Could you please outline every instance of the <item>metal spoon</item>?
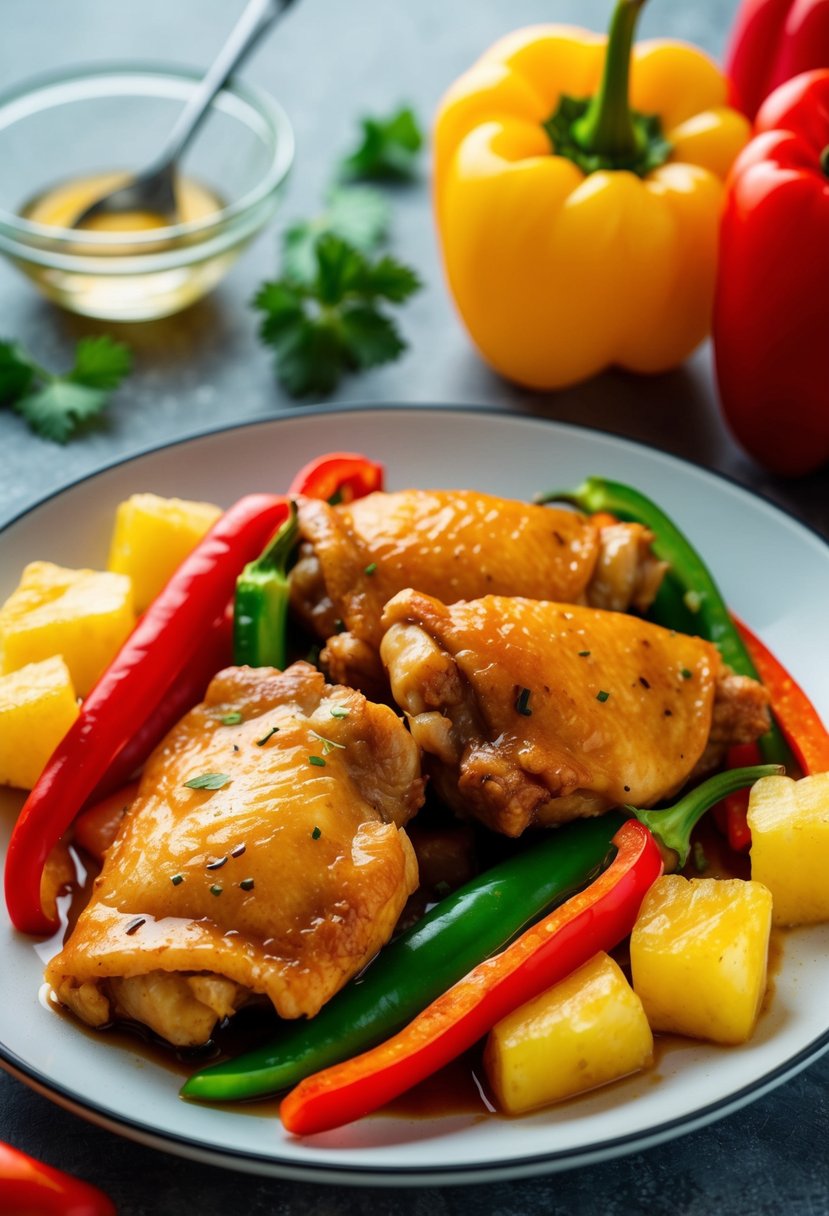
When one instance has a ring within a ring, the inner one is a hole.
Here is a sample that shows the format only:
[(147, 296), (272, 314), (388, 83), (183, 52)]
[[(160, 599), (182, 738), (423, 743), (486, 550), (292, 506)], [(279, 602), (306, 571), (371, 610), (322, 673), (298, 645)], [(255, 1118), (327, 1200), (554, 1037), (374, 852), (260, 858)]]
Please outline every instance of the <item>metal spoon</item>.
[(212, 101), (229, 77), (275, 20), (290, 7), (294, 0), (250, 0), (216, 59), (192, 94), (175, 124), (159, 156), (145, 169), (133, 177), (124, 185), (99, 199), (79, 213), (71, 226), (78, 227), (94, 217), (131, 212), (150, 212), (171, 223), (176, 221), (178, 214), (175, 192), (176, 163), (204, 120)]

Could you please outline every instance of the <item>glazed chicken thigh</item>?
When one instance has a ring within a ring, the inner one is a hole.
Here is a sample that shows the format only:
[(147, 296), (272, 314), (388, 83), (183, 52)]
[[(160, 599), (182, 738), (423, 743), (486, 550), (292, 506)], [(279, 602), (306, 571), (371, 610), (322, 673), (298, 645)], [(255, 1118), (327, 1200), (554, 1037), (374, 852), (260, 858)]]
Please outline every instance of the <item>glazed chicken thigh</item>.
[(489, 597), (447, 606), (432, 597), (407, 589), (385, 606), (381, 654), (390, 676), (393, 695), (406, 714), (440, 796), (462, 816), (474, 815), (495, 830), (516, 837), (528, 827), (599, 814), (624, 802), (646, 808), (674, 794), (701, 765), (715, 762), (729, 744), (753, 740), (769, 727), (765, 691), (754, 681), (728, 673), (712, 643), (666, 630), (625, 614), (518, 598)]
[(388, 941), (405, 902), (417, 885), (417, 862), (403, 826), (420, 805), (423, 790), (417, 746), (391, 709), (369, 703), (357, 691), (325, 685), (322, 674), (303, 662), (285, 670), (230, 668), (215, 676), (203, 701), (177, 725), (148, 761), (137, 795), (106, 858), (92, 896), (63, 950), (49, 965), (45, 976), (62, 1002), (95, 1027), (123, 1017), (143, 1022), (176, 1046), (204, 1044), (216, 1023), (259, 993), (284, 1017), (311, 1016)]
[(383, 674), (377, 655), (382, 632), (381, 615), (386, 601), (409, 586), (448, 602), (496, 594), (581, 603), (614, 610), (646, 609), (658, 588), (664, 567), (650, 552), (651, 535), (639, 525), (622, 523), (600, 527), (590, 518), (568, 510), (529, 504), (471, 491), (411, 490), (377, 494), (333, 507), (322, 501), (303, 500), (299, 502), (300, 556), (292, 574), (292, 608), (319, 637), (328, 640), (322, 659), (333, 679), (379, 693)]

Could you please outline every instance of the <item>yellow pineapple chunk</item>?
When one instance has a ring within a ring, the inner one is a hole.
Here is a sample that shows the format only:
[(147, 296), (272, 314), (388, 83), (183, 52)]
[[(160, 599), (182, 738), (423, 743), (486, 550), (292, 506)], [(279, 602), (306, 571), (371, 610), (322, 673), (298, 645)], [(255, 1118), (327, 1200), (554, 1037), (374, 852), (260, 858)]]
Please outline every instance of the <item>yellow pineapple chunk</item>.
[(748, 819), (752, 837), (751, 854), (752, 877), (765, 884), (772, 891), (774, 924), (793, 925), (815, 923), (829, 920), (829, 773), (820, 773), (796, 781), (785, 776), (766, 777), (755, 783), (750, 793)]
[(0, 783), (26, 789), (33, 787), (54, 750), (78, 716), (79, 708), (68, 668), (59, 656), (25, 666), (12, 674), (0, 675)]
[(128, 575), (132, 579), (136, 611), (141, 612), (152, 602), (178, 567), (222, 514), (220, 508), (210, 503), (163, 498), (149, 493), (140, 493), (118, 505), (108, 561), (108, 570)]
[(617, 1079), (647, 1066), (652, 1062), (653, 1038), (640, 1001), (617, 965), (607, 954), (600, 953), (564, 980), (504, 1018), (491, 1030), (483, 1056), (489, 1083), (503, 1112), (517, 1114), (559, 1101)]
[(26, 566), (19, 585), (0, 610), (0, 640), (4, 673), (15, 671), (28, 664), (59, 655), (65, 660), (78, 696), (85, 696), (133, 628), (135, 621), (130, 580), (123, 575), (89, 570), (66, 569), (50, 563), (37, 561)]
[(631, 936), (630, 951), (633, 985), (642, 1002), (652, 1029), (725, 1044), (746, 1042), (754, 1030), (766, 987), (768, 952), (772, 911), (772, 894), (760, 882), (735, 879), (687, 879), (676, 874), (659, 878), (646, 895)]

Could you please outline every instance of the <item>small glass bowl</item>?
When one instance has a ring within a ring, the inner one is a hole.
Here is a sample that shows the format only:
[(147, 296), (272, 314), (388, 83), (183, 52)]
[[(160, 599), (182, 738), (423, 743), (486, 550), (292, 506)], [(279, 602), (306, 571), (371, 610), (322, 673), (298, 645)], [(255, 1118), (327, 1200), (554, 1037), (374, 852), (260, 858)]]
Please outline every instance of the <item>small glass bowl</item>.
[(0, 248), (37, 286), (45, 296), (73, 312), (114, 321), (148, 320), (178, 312), (215, 286), (248, 243), (272, 217), (293, 159), (294, 141), (291, 125), (282, 108), (263, 91), (233, 82), (218, 95), (179, 167), (183, 175), (209, 188), (221, 201), (220, 209), (196, 221), (130, 233), (74, 230), (31, 222), (20, 215), (23, 207), (58, 183), (115, 170), (136, 172), (154, 160), (200, 76), (185, 69), (140, 65), (108, 65), (42, 77), (0, 97)]

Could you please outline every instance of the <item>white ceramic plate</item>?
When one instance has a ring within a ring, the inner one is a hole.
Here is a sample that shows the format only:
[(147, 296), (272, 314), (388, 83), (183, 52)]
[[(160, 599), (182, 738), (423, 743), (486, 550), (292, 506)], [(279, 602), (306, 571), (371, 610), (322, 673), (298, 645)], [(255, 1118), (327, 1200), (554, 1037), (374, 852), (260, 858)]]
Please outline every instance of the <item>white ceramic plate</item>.
[[(644, 1147), (700, 1126), (764, 1094), (829, 1048), (829, 925), (790, 933), (772, 1002), (750, 1044), (736, 1050), (690, 1045), (667, 1052), (653, 1072), (521, 1120), (459, 1116), (415, 1120), (382, 1115), (304, 1142), (288, 1139), (276, 1119), (183, 1103), (176, 1095), (181, 1077), (129, 1049), (82, 1031), (38, 1002), (43, 969), (37, 945), (13, 933), (2, 909), (0, 927), (4, 980), (0, 988), (0, 1053), (8, 1069), (77, 1113), (127, 1136), (184, 1155), (255, 1172), (319, 1181), (434, 1184), (530, 1175), (606, 1158)], [(829, 719), (829, 649), (825, 645), (829, 550), (818, 537), (777, 509), (725, 480), (676, 459), (605, 434), (513, 416), (441, 408), (313, 411), (198, 437), (118, 464), (48, 499), (9, 525), (0, 536), (0, 599), (10, 592), (25, 561), (43, 557), (71, 566), (104, 563), (114, 507), (122, 497), (141, 490), (228, 503), (247, 491), (283, 489), (299, 465), (323, 451), (356, 449), (386, 462), (389, 487), (467, 486), (521, 498), (547, 488), (572, 485), (588, 474), (606, 475), (639, 487), (668, 510), (705, 555), (732, 607), (766, 640)], [(0, 811), (4, 845), (19, 799), (6, 793)]]

